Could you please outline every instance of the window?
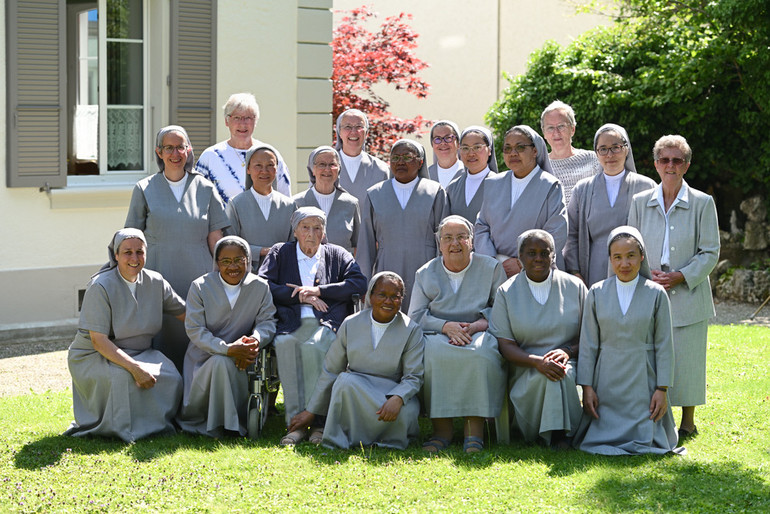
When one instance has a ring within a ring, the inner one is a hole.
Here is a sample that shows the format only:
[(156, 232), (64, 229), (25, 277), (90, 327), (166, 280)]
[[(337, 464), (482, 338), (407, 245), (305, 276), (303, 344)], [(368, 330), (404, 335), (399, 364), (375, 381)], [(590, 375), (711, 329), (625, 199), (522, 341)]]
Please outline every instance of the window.
[[(9, 187), (34, 187), (49, 188), (110, 183), (130, 183), (155, 170), (152, 148), (154, 135), (161, 124), (176, 123), (186, 127), (196, 148), (204, 148), (213, 143), (215, 128), (215, 0), (169, 0), (166, 4), (148, 0), (6, 0), (8, 127), (7, 156), (7, 183)], [(154, 20), (166, 20), (165, 26), (153, 25)], [(169, 9), (173, 16), (162, 15), (160, 9)], [(154, 46), (150, 46), (148, 34), (154, 34)]]

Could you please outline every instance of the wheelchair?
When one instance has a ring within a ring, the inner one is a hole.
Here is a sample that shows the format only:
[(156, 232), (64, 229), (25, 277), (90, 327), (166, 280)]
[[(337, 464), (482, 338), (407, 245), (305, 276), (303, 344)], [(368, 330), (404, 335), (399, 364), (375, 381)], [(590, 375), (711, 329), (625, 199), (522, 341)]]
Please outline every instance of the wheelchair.
[(247, 369), (250, 396), (248, 401), (247, 416), (247, 433), (249, 438), (254, 439), (259, 438), (266, 423), (268, 415), (268, 394), (277, 392), (280, 384), (278, 376), (277, 363), (274, 347), (271, 345), (259, 351), (259, 356), (255, 364)]

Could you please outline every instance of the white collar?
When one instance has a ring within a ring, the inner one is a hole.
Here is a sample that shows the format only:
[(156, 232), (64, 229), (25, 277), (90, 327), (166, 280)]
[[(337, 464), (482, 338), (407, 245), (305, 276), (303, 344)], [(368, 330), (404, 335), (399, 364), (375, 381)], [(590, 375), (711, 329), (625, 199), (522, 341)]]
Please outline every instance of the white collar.
[(316, 252), (313, 256), (307, 256), (301, 249), (299, 242), (297, 242), (296, 247), (296, 253), (298, 262), (305, 259), (309, 260), (320, 259), (321, 251), (321, 246), (320, 244)]

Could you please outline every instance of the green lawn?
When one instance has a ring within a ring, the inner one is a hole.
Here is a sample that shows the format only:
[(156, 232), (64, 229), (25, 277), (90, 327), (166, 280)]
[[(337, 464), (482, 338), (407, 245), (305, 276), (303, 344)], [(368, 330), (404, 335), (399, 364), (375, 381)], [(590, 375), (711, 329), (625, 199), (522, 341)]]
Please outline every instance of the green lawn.
[[(770, 328), (718, 325), (710, 328), (708, 404), (696, 412), (700, 435), (687, 443), (688, 456), (600, 458), (572, 450), (559, 452), (515, 442), (508, 447), (489, 443), (483, 454), (465, 456), (458, 446), (437, 457), (429, 457), (416, 445), (404, 452), (369, 449), (343, 452), (314, 447), (306, 443), (294, 449), (276, 446), (283, 430), (280, 418), (271, 419), (263, 440), (231, 439), (220, 441), (184, 435), (154, 438), (127, 445), (111, 440), (70, 438), (59, 435), (72, 420), (70, 392), (30, 395), (0, 399), (0, 512), (100, 511), (351, 511), (548, 511), (552, 509), (580, 511), (770, 512), (770, 378), (767, 370), (770, 359)], [(424, 432), (428, 430), (427, 420), (420, 421)]]

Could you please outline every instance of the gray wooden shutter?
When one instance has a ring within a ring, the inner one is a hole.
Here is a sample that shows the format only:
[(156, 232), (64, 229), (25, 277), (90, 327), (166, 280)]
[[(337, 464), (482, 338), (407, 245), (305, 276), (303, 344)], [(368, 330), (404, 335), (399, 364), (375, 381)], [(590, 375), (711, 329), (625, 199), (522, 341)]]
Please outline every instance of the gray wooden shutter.
[(172, 0), (171, 5), (172, 18), (171, 42), (170, 46), (172, 67), (170, 85), (171, 112), (170, 117), (172, 123), (180, 125), (186, 129), (189, 135), (197, 156), (206, 148), (215, 142), (216, 92), (215, 88), (216, 70), (216, 0)]
[(7, 153), (8, 157), (7, 182), (8, 187), (66, 187), (66, 143), (67, 139), (66, 84), (65, 0), (6, 0), (7, 64), (7, 110), (8, 122)]

